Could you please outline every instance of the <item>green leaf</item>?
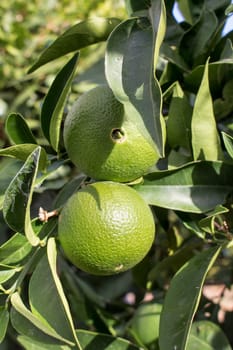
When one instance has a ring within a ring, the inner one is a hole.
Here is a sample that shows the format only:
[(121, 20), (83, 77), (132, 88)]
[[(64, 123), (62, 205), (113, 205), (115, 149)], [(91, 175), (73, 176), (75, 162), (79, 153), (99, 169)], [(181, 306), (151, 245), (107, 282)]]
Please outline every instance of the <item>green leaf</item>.
[[(20, 144), (1, 149), (0, 150), (0, 156), (4, 156), (18, 159), (23, 161), (27, 161), (26, 160), (31, 153), (39, 146), (35, 144), (24, 143), (26, 144)], [(46, 151), (42, 147), (39, 161), (39, 165), (38, 165), (40, 170), (44, 170), (47, 164), (47, 156)]]
[(73, 179), (64, 186), (58, 194), (55, 200), (54, 205), (55, 208), (59, 208), (62, 207), (71, 196), (73, 194), (77, 191), (84, 182), (86, 178), (86, 176), (84, 175), (79, 175), (79, 176)]
[(7, 134), (13, 143), (18, 144), (22, 144), (26, 143), (33, 144), (37, 144), (36, 140), (33, 135), (31, 131), (24, 118), (18, 113), (11, 113), (8, 117), (6, 121), (5, 128)]
[(32, 245), (37, 245), (40, 241), (38, 237), (36, 236), (32, 227), (30, 216), (30, 207), (32, 199), (33, 189), (38, 169), (38, 165), (40, 157), (41, 147), (37, 147), (29, 156), (23, 166), (12, 181), (7, 189), (4, 200), (3, 207), (3, 212), (4, 218), (7, 223), (12, 229), (16, 231), (22, 232), (24, 231), (27, 238)]
[(191, 329), (187, 344), (187, 350), (224, 350), (231, 350), (232, 348), (227, 338), (221, 328), (216, 324), (212, 322), (203, 320), (204, 321), (198, 321), (193, 323)]
[(2, 210), (3, 203), (6, 190), (12, 180), (12, 179), (22, 166), (22, 162), (19, 161), (14, 159), (9, 159), (4, 158), (6, 159), (1, 159), (0, 178), (0, 209)]
[(71, 59), (62, 69), (57, 75), (46, 96), (42, 107), (41, 116), (41, 126), (44, 134), (46, 138), (50, 141), (53, 148), (57, 151), (59, 150), (60, 131), (64, 108), (65, 104), (75, 72), (77, 66), (78, 58), (78, 54), (75, 54)]
[(178, 2), (178, 6), (180, 11), (184, 18), (188, 23), (192, 24), (195, 22), (196, 18), (196, 16), (200, 13), (201, 9), (200, 3), (196, 4), (194, 2), (187, 0), (179, 0)]
[(6, 333), (9, 321), (9, 314), (8, 310), (4, 307), (0, 307), (0, 343), (4, 340)]
[(31, 73), (40, 67), (51, 61), (63, 56), (69, 53), (74, 52), (93, 44), (106, 40), (111, 32), (114, 28), (120, 21), (115, 18), (94, 18), (84, 21), (80, 22), (70, 28), (66, 31), (51, 44), (42, 54), (39, 58), (37, 62), (30, 68), (28, 73)]
[[(223, 84), (233, 73), (233, 59), (223, 59), (217, 62), (209, 63), (208, 76), (209, 74), (209, 85), (213, 94), (219, 96), (221, 93)], [(203, 76), (206, 65), (200, 65), (195, 68), (188, 74), (184, 77), (184, 81), (186, 89), (190, 90), (195, 93), (197, 92), (200, 86)]]
[(64, 345), (52, 344), (42, 340), (41, 341), (37, 341), (33, 339), (29, 336), (17, 336), (17, 340), (23, 347), (23, 349), (28, 350), (67, 350), (71, 350), (71, 347), (66, 345)]
[(217, 230), (216, 226), (215, 225), (216, 217), (229, 211), (228, 209), (220, 205), (216, 207), (212, 212), (208, 213), (208, 216), (200, 220), (199, 225), (202, 230), (211, 234), (214, 234)]
[(224, 132), (222, 132), (222, 135), (225, 147), (226, 147), (227, 152), (232, 159), (233, 159), (233, 137), (232, 137), (226, 133)]
[(148, 10), (148, 0), (125, 0), (125, 4), (126, 10), (129, 16), (131, 16), (135, 13), (139, 11), (146, 10)]
[(232, 165), (219, 162), (213, 162), (202, 161), (190, 163), (180, 168), (173, 170), (155, 172), (145, 176), (144, 179), (144, 183), (134, 186), (134, 187), (142, 196), (148, 204), (186, 212), (200, 213), (209, 211), (215, 208), (216, 206), (224, 203), (227, 195), (232, 191), (233, 187), (232, 175), (233, 169)]
[(229, 5), (225, 11), (225, 14), (228, 15), (232, 13), (233, 11), (233, 4)]
[[(13, 317), (11, 314), (11, 321), (16, 330), (19, 329), (19, 332), (23, 331), (27, 329), (27, 325), (29, 325), (29, 330), (31, 329), (34, 333), (34, 328), (30, 327), (30, 323), (39, 330), (45, 334), (43, 335), (47, 335), (61, 341), (62, 342), (66, 344), (73, 345), (75, 345), (73, 343), (66, 339), (65, 339), (47, 324), (43, 322), (28, 309), (24, 304), (18, 292), (16, 292), (11, 295), (11, 299), (12, 307), (22, 316), (20, 319), (20, 323), (19, 321), (13, 313)], [(37, 332), (36, 330), (36, 335), (38, 335)]]
[[(13, 236), (8, 239), (5, 243), (0, 246), (0, 263), (3, 264), (14, 265), (18, 263), (24, 259), (31, 251), (32, 247), (27, 238), (23, 234), (19, 233), (15, 233)], [(41, 237), (43, 238), (45, 231), (47, 234), (48, 227), (50, 223), (45, 224), (38, 220), (34, 220), (32, 221), (33, 229), (38, 235), (40, 233)]]
[(161, 114), (161, 91), (157, 80), (155, 76), (155, 69), (157, 62), (159, 49), (164, 35), (165, 21), (165, 13), (163, 2), (159, 1), (151, 7), (150, 14), (153, 29), (147, 18), (135, 18), (129, 19), (123, 22), (113, 30), (107, 42), (105, 61), (106, 77), (108, 82), (116, 97), (124, 106), (126, 114), (135, 118), (135, 122), (140, 122), (142, 130), (146, 129), (158, 149), (158, 153), (162, 156), (164, 152), (164, 142), (165, 134), (164, 121)]
[(188, 100), (178, 82), (174, 86), (173, 90), (173, 94), (171, 102), (169, 109), (167, 124), (167, 134), (168, 142), (172, 148), (177, 148), (175, 147), (180, 146), (190, 150), (191, 146), (191, 141), (190, 143), (191, 135), (191, 126), (192, 108), (189, 103)]
[(210, 91), (208, 73), (208, 61), (207, 61), (204, 72), (201, 84), (197, 94), (194, 106), (191, 125), (192, 133), (192, 144), (193, 154), (194, 160), (202, 159), (203, 160), (218, 160), (222, 158), (222, 154), (221, 150), (219, 137), (216, 124), (213, 108), (213, 104)]
[(95, 350), (99, 349), (110, 350), (112, 349), (117, 350), (138, 350), (140, 349), (128, 341), (124, 339), (113, 337), (109, 335), (106, 335), (98, 333), (91, 332), (83, 330), (77, 330), (77, 335), (79, 339), (83, 350)]
[(0, 284), (1, 284), (7, 281), (12, 277), (16, 274), (15, 273), (19, 272), (20, 270), (21, 269), (16, 267), (14, 268), (13, 266), (13, 268), (9, 266), (7, 266), (0, 264)]
[(173, 278), (165, 298), (160, 320), (160, 335), (159, 340), (160, 350), (173, 350), (176, 348), (180, 350), (186, 350), (188, 338), (190, 332), (192, 321), (199, 304), (202, 288), (205, 279), (208, 272), (217, 258), (221, 250), (221, 247), (213, 247), (202, 252), (203, 253), (198, 254), (185, 264), (176, 274)]
[(29, 284), (29, 300), (32, 312), (43, 323), (53, 330), (63, 338), (76, 343), (80, 348), (74, 329), (74, 327), (68, 303), (65, 296), (60, 280), (57, 274), (57, 253), (54, 238), (49, 238), (47, 246), (47, 254), (41, 260), (34, 271)]
[(180, 55), (185, 58), (186, 62), (192, 67), (194, 65), (202, 64), (206, 61), (215, 32), (218, 26), (218, 21), (216, 16), (214, 12), (204, 9), (200, 17), (190, 29), (186, 31), (181, 40), (180, 45)]

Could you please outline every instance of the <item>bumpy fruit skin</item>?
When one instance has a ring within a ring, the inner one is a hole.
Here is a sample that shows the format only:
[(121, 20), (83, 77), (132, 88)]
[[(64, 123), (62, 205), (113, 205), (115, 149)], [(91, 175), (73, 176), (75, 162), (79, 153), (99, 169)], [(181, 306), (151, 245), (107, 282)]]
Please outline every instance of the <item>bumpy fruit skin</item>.
[(132, 188), (124, 184), (105, 181), (88, 185), (70, 197), (60, 214), (58, 228), (58, 236), (65, 255), (73, 264), (82, 270), (95, 275), (107, 275), (116, 274), (129, 269), (141, 261), (150, 249), (154, 239), (155, 231), (155, 227), (153, 215), (149, 207), (136, 191)]
[(128, 182), (136, 179), (144, 175), (157, 161), (159, 157), (155, 145), (145, 127), (142, 118), (135, 114), (134, 111), (126, 111), (125, 107), (115, 98), (111, 90), (108, 86), (102, 85), (91, 90), (82, 95), (73, 105), (66, 118), (64, 126), (64, 142), (69, 157), (74, 164), (83, 172), (87, 175), (97, 180), (109, 180), (119, 182)]

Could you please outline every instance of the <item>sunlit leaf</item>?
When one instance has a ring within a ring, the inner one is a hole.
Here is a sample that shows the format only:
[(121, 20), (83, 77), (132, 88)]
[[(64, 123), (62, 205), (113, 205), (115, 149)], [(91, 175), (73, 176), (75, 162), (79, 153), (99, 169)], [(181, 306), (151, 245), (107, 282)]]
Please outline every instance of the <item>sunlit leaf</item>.
[(47, 246), (47, 254), (42, 258), (34, 271), (29, 284), (29, 299), (31, 308), (34, 315), (43, 323), (47, 325), (63, 338), (73, 342), (74, 341), (78, 343), (76, 336), (70, 311), (60, 280), (57, 274), (57, 253), (54, 238), (49, 238)]
[(78, 58), (78, 53), (71, 58), (71, 59), (62, 69), (57, 75), (47, 94), (42, 107), (41, 116), (41, 126), (44, 134), (49, 141), (55, 150), (58, 151), (59, 147), (61, 121), (63, 116), (63, 111), (65, 104), (75, 72), (77, 66)]
[(77, 24), (70, 28), (66, 31), (53, 42), (42, 54), (39, 58), (37, 62), (29, 69), (29, 73), (31, 73), (40, 67), (51, 61), (63, 56), (69, 53), (76, 51), (93, 44), (106, 40), (111, 32), (114, 28), (120, 21), (115, 18), (91, 18), (81, 22)]
[(164, 36), (165, 26), (165, 10), (163, 1), (152, 2), (150, 10), (150, 18), (151, 22), (146, 18), (133, 18), (125, 21), (115, 28), (108, 39), (105, 58), (106, 78), (117, 99), (124, 105), (125, 113), (130, 116), (134, 116), (136, 122), (142, 121), (141, 129), (146, 128), (157, 147), (158, 151), (162, 156), (164, 152), (164, 142), (165, 134), (164, 121), (161, 115), (161, 90), (155, 75), (155, 71), (157, 63), (160, 46)]
[[(0, 156), (2, 156), (19, 159), (19, 160), (26, 161), (26, 160), (31, 153), (39, 146), (35, 144), (24, 143), (26, 144), (20, 144), (0, 149)], [(47, 164), (47, 155), (44, 149), (45, 148), (41, 148), (41, 152), (39, 161), (39, 165), (38, 165), (40, 170), (44, 170)]]
[(180, 350), (186, 350), (188, 338), (190, 331), (192, 322), (198, 307), (204, 281), (209, 270), (217, 258), (221, 250), (221, 247), (212, 247), (195, 256), (180, 269), (173, 278), (165, 298), (160, 320), (160, 333), (159, 340), (160, 350), (173, 350), (176, 348)]
[(199, 162), (194, 162), (173, 170), (155, 172), (145, 176), (143, 184), (136, 185), (134, 187), (142, 196), (148, 204), (186, 212), (200, 213), (209, 211), (224, 203), (227, 195), (233, 190), (233, 180), (231, 175), (233, 171), (233, 165), (220, 162), (211, 162), (201, 161)]
[(207, 61), (205, 68), (201, 84), (198, 92), (196, 98), (194, 106), (191, 125), (192, 137), (192, 144), (193, 154), (194, 160), (202, 159), (203, 160), (213, 160), (213, 161), (221, 159), (222, 155), (219, 136), (218, 134), (213, 108), (213, 102), (211, 97), (209, 85), (208, 70), (208, 63)]

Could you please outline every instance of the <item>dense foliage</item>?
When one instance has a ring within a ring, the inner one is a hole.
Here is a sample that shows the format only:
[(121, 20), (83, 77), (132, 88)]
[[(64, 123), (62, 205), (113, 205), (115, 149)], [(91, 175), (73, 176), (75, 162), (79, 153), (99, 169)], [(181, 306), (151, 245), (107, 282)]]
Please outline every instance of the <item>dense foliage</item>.
[[(66, 22), (51, 14), (52, 21), (47, 18), (47, 25), (53, 23), (52, 37), (41, 34), (42, 41), (27, 46), (28, 32), (39, 29), (38, 16), (33, 16), (25, 29), (9, 30), (20, 23), (32, 10), (33, 4), (14, 0), (17, 22), (7, 19), (13, 12), (5, 11), (9, 2), (0, 4), (3, 17), (0, 35), (4, 53), (8, 51), (7, 61), (1, 62), (2, 92), (1, 100), (11, 112), (0, 126), (1, 147), (0, 174), (0, 337), (2, 349), (20, 348), (27, 349), (114, 349), (185, 350), (199, 349), (230, 350), (233, 343), (231, 328), (232, 321), (233, 291), (232, 269), (233, 209), (233, 129), (232, 125), (233, 111), (232, 95), (233, 83), (233, 31), (223, 35), (223, 27), (232, 10), (231, 0), (177, 1), (184, 20), (178, 23), (173, 14), (174, 1), (152, 0), (127, 0), (121, 18), (112, 18), (116, 13), (109, 11), (100, 18), (89, 16), (98, 12), (98, 1), (81, 1), (83, 8), (83, 21), (70, 25), (70, 13), (76, 12), (76, 7), (68, 2), (63, 3)], [(157, 236), (152, 249), (143, 261), (129, 271), (115, 276), (98, 278), (84, 273), (75, 268), (65, 259), (57, 239), (57, 214), (73, 192), (78, 190), (88, 178), (74, 167), (69, 160), (62, 139), (63, 121), (74, 99), (83, 91), (102, 82), (107, 82), (120, 102), (135, 109), (141, 116), (157, 147), (161, 160), (141, 181), (131, 184), (151, 207), (156, 218)], [(26, 75), (15, 64), (16, 58), (20, 67), (32, 64)], [(21, 81), (27, 82), (24, 92), (16, 91)], [(12, 94), (19, 97), (20, 102), (12, 104)], [(48, 8), (41, 6), (41, 14), (46, 16)], [(13, 34), (6, 41), (6, 30)], [(33, 111), (34, 125), (28, 107)]]

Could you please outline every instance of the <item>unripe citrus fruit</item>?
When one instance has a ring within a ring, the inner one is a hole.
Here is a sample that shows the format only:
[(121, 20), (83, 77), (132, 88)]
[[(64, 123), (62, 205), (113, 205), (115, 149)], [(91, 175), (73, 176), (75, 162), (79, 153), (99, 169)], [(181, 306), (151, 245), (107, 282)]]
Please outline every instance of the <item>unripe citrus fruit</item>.
[[(162, 304), (158, 304), (155, 300), (150, 302), (140, 304), (134, 315), (134, 317), (132, 318), (130, 327), (131, 333), (134, 337), (137, 340), (144, 345), (149, 346), (150, 350), (152, 348), (157, 348), (155, 343), (159, 336), (159, 326), (160, 316), (162, 309)], [(153, 346), (154, 343), (154, 347)]]
[(73, 163), (82, 171), (92, 178), (99, 180), (109, 180), (119, 182), (128, 182), (137, 179), (146, 173), (150, 167), (154, 165), (158, 159), (158, 154), (155, 145), (145, 127), (141, 117), (132, 112), (126, 111), (124, 105), (117, 100), (108, 86), (102, 85), (91, 90), (82, 95), (73, 105), (66, 118), (64, 126), (64, 142), (68, 155)]
[(106, 182), (97, 182), (87, 186), (71, 196), (62, 210), (59, 218), (58, 231), (58, 235), (61, 245), (66, 256), (74, 265), (83, 270), (92, 274), (101, 275), (109, 275), (119, 273), (131, 268), (143, 259), (149, 250), (154, 239), (155, 229), (154, 221), (152, 213), (149, 207), (137, 192), (132, 188), (123, 184), (105, 181)]

